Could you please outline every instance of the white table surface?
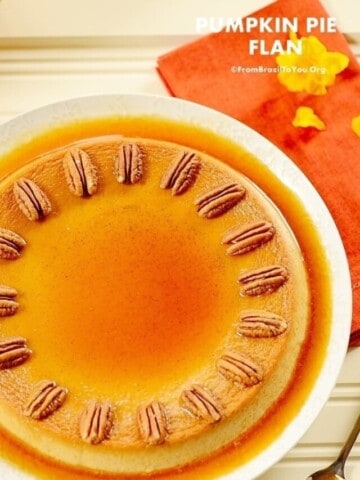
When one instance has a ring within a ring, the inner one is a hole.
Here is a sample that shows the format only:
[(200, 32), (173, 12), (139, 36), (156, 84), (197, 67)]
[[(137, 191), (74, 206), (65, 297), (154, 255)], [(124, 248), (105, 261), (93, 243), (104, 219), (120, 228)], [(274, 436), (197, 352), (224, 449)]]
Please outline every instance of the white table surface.
[[(20, 113), (54, 101), (91, 94), (140, 92), (168, 95), (155, 70), (157, 57), (195, 37), (195, 16), (237, 16), (246, 14), (270, 2), (266, 0), (241, 1), (227, 0), (220, 2), (212, 0), (153, 1), (137, 0), (128, 1), (104, 0), (100, 2), (80, 0), (64, 0), (60, 2), (52, 0), (0, 0), (0, 119), (1, 123)], [(260, 480), (303, 480), (314, 470), (331, 462), (337, 454), (360, 410), (360, 347), (349, 351), (334, 391), (318, 418), (296, 447), (291, 450), (278, 464), (262, 476)], [(360, 2), (356, 0), (326, 0), (324, 2), (348, 36), (354, 51), (360, 59)], [(347, 472), (349, 480), (360, 480), (360, 442), (355, 445), (348, 463)], [(156, 6), (156, 15), (150, 14), (149, 5)]]

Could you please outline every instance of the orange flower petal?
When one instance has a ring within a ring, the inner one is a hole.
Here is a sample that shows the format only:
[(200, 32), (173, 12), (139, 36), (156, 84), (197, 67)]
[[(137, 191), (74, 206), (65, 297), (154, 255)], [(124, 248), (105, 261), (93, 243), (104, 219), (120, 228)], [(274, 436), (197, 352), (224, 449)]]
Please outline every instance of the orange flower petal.
[[(292, 92), (304, 92), (315, 95), (323, 95), (327, 93), (327, 87), (333, 85), (336, 79), (336, 75), (345, 69), (349, 63), (349, 58), (345, 55), (339, 52), (329, 52), (317, 37), (311, 36), (301, 38), (303, 50), (301, 54), (291, 53), (286, 53), (281, 54), (276, 57), (276, 62), (281, 68), (278, 77), (279, 82)], [(298, 40), (295, 32), (291, 31), (289, 35), (291, 40), (295, 42)]]
[(335, 74), (339, 73), (344, 70), (348, 66), (349, 62), (349, 58), (345, 55), (338, 52), (328, 52), (326, 56), (326, 67), (331, 69)]
[(297, 109), (295, 117), (292, 122), (293, 127), (299, 127), (306, 128), (311, 127), (315, 128), (319, 130), (325, 130), (325, 126), (324, 122), (320, 119), (318, 115), (315, 114), (312, 108), (303, 106), (301, 106)]
[(359, 137), (360, 137), (360, 115), (357, 116), (353, 118), (351, 123), (351, 127), (354, 133)]

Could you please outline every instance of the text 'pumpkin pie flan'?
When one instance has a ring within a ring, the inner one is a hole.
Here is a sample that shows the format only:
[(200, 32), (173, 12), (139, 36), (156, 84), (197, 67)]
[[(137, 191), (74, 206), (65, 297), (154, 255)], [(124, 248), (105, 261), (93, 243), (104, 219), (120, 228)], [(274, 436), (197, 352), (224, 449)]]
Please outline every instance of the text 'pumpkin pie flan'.
[(302, 254), (294, 236), (280, 212), (255, 184), (218, 160), (193, 149), (165, 141), (111, 135), (83, 140), (46, 153), (0, 181), (0, 305), (1, 325), (0, 348), (0, 422), (3, 428), (31, 449), (65, 464), (96, 471), (138, 474), (180, 467), (217, 451), (248, 430), (273, 406), (292, 378), (309, 321), (309, 285)]

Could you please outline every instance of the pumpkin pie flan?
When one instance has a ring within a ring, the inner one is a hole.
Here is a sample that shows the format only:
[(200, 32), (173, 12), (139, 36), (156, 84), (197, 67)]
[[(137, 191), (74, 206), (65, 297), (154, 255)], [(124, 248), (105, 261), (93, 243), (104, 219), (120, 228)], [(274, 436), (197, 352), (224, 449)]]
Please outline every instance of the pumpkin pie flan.
[(82, 140), (45, 153), (31, 161), (0, 181), (0, 317), (0, 426), (28, 448), (62, 463), (82, 469), (121, 474), (141, 474), (181, 467), (216, 452), (255, 425), (282, 395), (293, 376), (309, 320), (309, 286), (303, 258), (294, 235), (279, 210), (252, 181), (215, 158), (179, 144), (151, 139), (110, 135)]

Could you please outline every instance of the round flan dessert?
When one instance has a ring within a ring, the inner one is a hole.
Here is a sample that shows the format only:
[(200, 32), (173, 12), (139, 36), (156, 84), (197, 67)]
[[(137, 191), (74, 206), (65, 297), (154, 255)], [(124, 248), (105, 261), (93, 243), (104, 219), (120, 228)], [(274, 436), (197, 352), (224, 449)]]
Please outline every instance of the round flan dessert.
[(292, 380), (306, 334), (310, 316), (309, 281), (301, 250), (293, 233), (280, 211), (256, 184), (211, 155), (176, 143), (146, 138), (111, 135), (80, 140), (40, 155), (0, 181), (0, 310), (1, 320), (0, 353), (0, 426), (28, 448), (61, 463), (89, 471), (137, 475), (179, 468), (217, 452), (253, 427), (274, 406)]

